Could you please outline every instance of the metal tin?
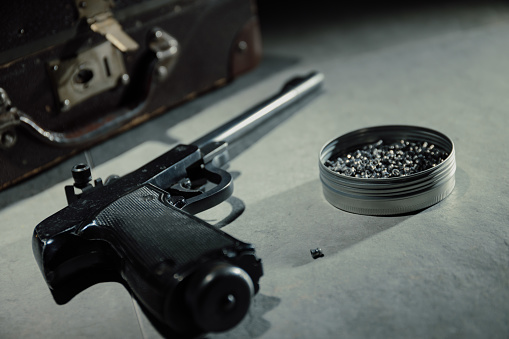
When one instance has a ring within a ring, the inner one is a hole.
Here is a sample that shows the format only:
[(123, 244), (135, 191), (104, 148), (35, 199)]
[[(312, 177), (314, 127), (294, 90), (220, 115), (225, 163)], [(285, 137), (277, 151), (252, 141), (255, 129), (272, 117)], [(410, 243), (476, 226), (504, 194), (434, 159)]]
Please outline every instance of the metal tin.
[[(324, 196), (335, 207), (353, 213), (369, 215), (392, 215), (403, 214), (424, 209), (441, 201), (451, 193), (455, 185), (455, 172), (456, 168), (454, 144), (448, 137), (437, 131), (422, 127), (397, 125), (379, 126), (360, 129), (341, 136), (325, 144), (320, 153), (319, 167)], [(365, 178), (349, 177), (333, 171), (326, 166), (325, 162), (335, 156), (360, 149), (364, 146), (375, 143), (379, 140), (389, 143), (396, 142), (402, 139), (417, 142), (427, 141), (449, 154), (443, 162), (429, 169), (406, 176), (387, 178)]]

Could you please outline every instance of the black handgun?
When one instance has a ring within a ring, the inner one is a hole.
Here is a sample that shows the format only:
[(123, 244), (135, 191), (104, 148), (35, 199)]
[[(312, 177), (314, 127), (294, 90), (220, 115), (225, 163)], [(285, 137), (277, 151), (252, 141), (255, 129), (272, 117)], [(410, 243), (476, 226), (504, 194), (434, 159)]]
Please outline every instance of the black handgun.
[(259, 291), (259, 280), (263, 273), (261, 260), (256, 257), (254, 247), (231, 236), (193, 215), (216, 205), (230, 197), (233, 189), (231, 174), (222, 169), (228, 162), (228, 146), (257, 125), (319, 87), (323, 79), (321, 73), (312, 73), (307, 76), (295, 78), (287, 83), (279, 93), (257, 105), (231, 121), (189, 145), (179, 145), (130, 174), (103, 182), (97, 178), (92, 185), (90, 169), (85, 163), (73, 167), (74, 186), (66, 186), (68, 206), (43, 221), (35, 227), (33, 238), (33, 250), (37, 262), (56, 302), (62, 305), (91, 285), (105, 281), (118, 281), (128, 289), (158, 329), (179, 337), (192, 337), (209, 332), (225, 331), (237, 325), (247, 313), (252, 297)]

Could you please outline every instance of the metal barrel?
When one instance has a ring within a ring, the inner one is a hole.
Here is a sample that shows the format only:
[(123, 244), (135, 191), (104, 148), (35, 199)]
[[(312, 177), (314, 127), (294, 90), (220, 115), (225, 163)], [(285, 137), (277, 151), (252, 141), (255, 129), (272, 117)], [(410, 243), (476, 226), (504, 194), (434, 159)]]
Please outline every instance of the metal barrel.
[(206, 145), (213, 142), (220, 142), (233, 143), (247, 133), (291, 105), (318, 89), (323, 82), (324, 77), (322, 73), (316, 72), (312, 72), (306, 76), (293, 78), (284, 85), (281, 91), (249, 109), (243, 113), (209, 133), (193, 142), (192, 144), (202, 148)]

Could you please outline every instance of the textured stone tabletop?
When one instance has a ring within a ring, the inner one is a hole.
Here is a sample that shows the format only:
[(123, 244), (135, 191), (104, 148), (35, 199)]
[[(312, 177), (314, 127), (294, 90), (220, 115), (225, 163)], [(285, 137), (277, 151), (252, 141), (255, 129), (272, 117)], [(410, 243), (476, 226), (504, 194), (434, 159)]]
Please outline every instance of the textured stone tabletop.
[[(190, 142), (277, 91), (283, 82), (292, 76), (316, 70), (326, 74), (322, 90), (247, 138), (243, 151), (233, 158), (229, 170), (233, 174), (235, 189), (232, 199), (198, 216), (214, 225), (235, 209), (245, 210), (237, 219), (221, 228), (235, 237), (254, 244), (265, 266), (260, 289), (246, 318), (236, 329), (209, 338), (509, 338), (509, 180), (508, 176), (509, 142), (509, 4), (502, 2), (440, 3), (408, 7), (393, 5), (386, 8), (358, 7), (334, 11), (328, 2), (312, 9), (301, 6), (285, 15), (282, 7), (273, 9), (265, 2), (261, 8), (264, 40), (264, 59), (258, 68), (229, 85), (186, 104), (173, 111), (91, 149), (95, 178), (127, 173), (179, 143)], [(0, 338), (156, 338), (160, 337), (120, 283), (102, 283), (89, 288), (62, 307), (55, 304), (33, 257), (31, 245), (32, 230), (38, 222), (66, 205), (63, 187), (69, 181), (70, 166), (86, 158), (81, 154), (38, 176), (0, 194)], [(389, 124), (406, 124), (433, 128), (449, 136), (456, 145), (456, 187), (447, 199), (420, 212), (396, 217), (377, 217), (352, 214), (334, 208), (323, 198), (318, 173), (318, 152), (327, 141), (358, 128)], [(313, 260), (309, 249), (322, 248), (324, 257)]]

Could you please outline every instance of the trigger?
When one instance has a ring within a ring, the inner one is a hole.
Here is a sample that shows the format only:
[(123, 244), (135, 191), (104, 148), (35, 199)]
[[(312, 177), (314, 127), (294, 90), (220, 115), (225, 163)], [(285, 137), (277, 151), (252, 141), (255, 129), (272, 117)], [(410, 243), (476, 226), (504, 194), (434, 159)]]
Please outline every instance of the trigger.
[(197, 196), (203, 193), (203, 192), (204, 191), (199, 188), (197, 190), (197, 183), (193, 184), (190, 179), (186, 178), (184, 178), (177, 183), (171, 186), (168, 191), (170, 194), (170, 196), (175, 196), (175, 197), (179, 196), (184, 198), (187, 199)]
[(186, 201), (186, 205), (182, 209), (191, 214), (195, 214), (215, 206), (222, 202), (231, 196), (233, 189), (232, 178), (229, 173), (219, 168), (214, 167), (213, 164), (209, 163), (202, 168), (202, 177), (208, 182), (215, 184), (211, 189), (205, 190), (199, 195), (191, 198)]

